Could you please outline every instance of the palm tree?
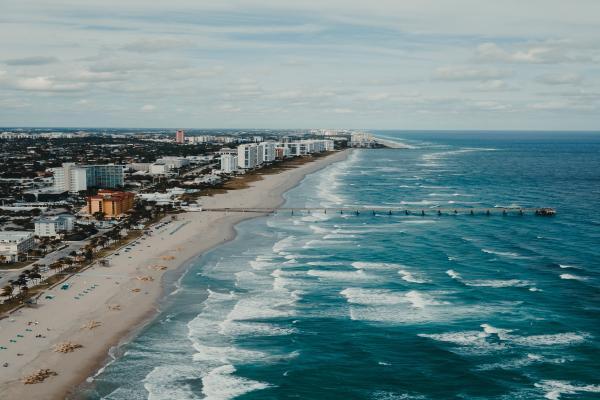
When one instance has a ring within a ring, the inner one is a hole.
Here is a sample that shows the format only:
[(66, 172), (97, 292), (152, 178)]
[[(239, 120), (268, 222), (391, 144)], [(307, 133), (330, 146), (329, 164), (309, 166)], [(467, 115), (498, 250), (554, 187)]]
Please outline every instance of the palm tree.
[(9, 285), (4, 286), (0, 295), (5, 297), (9, 297), (7, 298), (11, 300), (13, 292), (14, 288), (9, 284)]
[(42, 275), (38, 272), (31, 272), (29, 276), (34, 282), (35, 283), (39, 283), (40, 279), (41, 281)]
[(70, 258), (66, 258), (62, 260), (63, 265), (67, 265), (67, 267), (68, 267), (72, 266), (73, 262), (74, 261)]
[(53, 270), (58, 270), (56, 271), (60, 272), (63, 266), (61, 262), (59, 261), (57, 261), (51, 264), (50, 264), (49, 268)]

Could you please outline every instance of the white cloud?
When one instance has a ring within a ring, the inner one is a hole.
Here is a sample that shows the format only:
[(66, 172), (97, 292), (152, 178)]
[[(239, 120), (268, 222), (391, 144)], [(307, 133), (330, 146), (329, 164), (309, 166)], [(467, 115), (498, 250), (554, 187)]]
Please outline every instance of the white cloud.
[(15, 80), (11, 85), (15, 89), (27, 91), (54, 92), (61, 92), (76, 91), (84, 89), (87, 86), (83, 83), (58, 83), (52, 78), (45, 76), (36, 76), (38, 77), (20, 78)]
[(331, 110), (333, 113), (340, 114), (350, 114), (355, 112), (351, 109), (345, 108), (333, 108), (335, 109)]
[[(217, 2), (170, 0), (168, 4), (138, 0), (91, 0), (75, 3), (69, 0), (53, 0), (52, 7), (40, 7), (40, 0), (9, 2), (2, 9), (1, 37), (10, 37), (0, 56), (0, 97), (18, 98), (32, 106), (27, 120), (33, 124), (147, 126), (154, 111), (165, 125), (250, 127), (331, 126), (398, 128), (399, 121), (404, 128), (509, 128), (595, 129), (600, 122), (598, 116), (579, 112), (599, 105), (600, 17), (600, 0), (577, 0), (577, 7), (563, 0), (524, 1), (460, 0), (449, 2), (430, 0), (375, 0), (365, 3), (342, 0), (287, 2), (272, 0), (224, 0)], [(24, 120), (16, 111), (0, 109), (0, 125)], [(544, 108), (566, 105), (559, 120), (540, 117)], [(143, 115), (140, 111), (143, 105), (156, 107)], [(511, 118), (492, 117), (510, 111)], [(90, 99), (91, 104), (76, 103), (78, 99)], [(437, 116), (426, 119), (416, 113)], [(108, 8), (114, 11), (109, 17), (104, 11)], [(78, 113), (64, 112), (74, 107)]]
[(513, 107), (509, 104), (505, 104), (494, 101), (480, 100), (482, 101), (476, 101), (471, 103), (471, 105), (478, 109), (486, 111), (511, 111)]
[(71, 75), (70, 79), (81, 81), (90, 82), (110, 82), (124, 80), (128, 78), (124, 75), (113, 72), (98, 72), (87, 70), (81, 70)]
[(544, 64), (550, 64), (572, 62), (593, 62), (597, 60), (597, 54), (598, 48), (593, 48), (586, 46), (577, 44), (567, 40), (549, 41), (520, 47), (513, 50), (507, 50), (494, 43), (490, 42), (479, 45), (476, 50), (476, 56), (478, 60), (489, 62), (521, 63)]
[(139, 109), (143, 112), (151, 112), (156, 110), (156, 106), (155, 106), (151, 104), (145, 104)]
[(488, 92), (501, 91), (505, 91), (514, 90), (512, 86), (505, 81), (500, 79), (494, 79), (492, 80), (484, 81), (477, 84), (476, 89), (477, 91)]
[(493, 79), (497, 79), (507, 77), (511, 75), (511, 71), (494, 68), (482, 68), (464, 67), (449, 66), (445, 67), (441, 67), (436, 70), (434, 74), (435, 79), (439, 80), (454, 81), (485, 81)]
[(151, 53), (178, 49), (191, 46), (192, 42), (188, 40), (169, 38), (154, 38), (150, 39), (141, 39), (123, 46), (122, 49), (127, 51), (139, 53)]
[(220, 111), (228, 113), (237, 113), (241, 111), (241, 108), (233, 105), (231, 104), (222, 104), (217, 107), (217, 109)]
[(383, 93), (372, 93), (368, 94), (365, 96), (367, 100), (372, 101), (379, 101), (386, 100), (390, 98), (390, 95), (391, 94), (382, 92)]
[(596, 105), (589, 103), (583, 103), (564, 100), (551, 100), (549, 101), (541, 102), (530, 104), (529, 108), (536, 110), (545, 111), (567, 111), (571, 110), (586, 111), (592, 111), (598, 108)]
[(537, 78), (538, 82), (550, 85), (571, 85), (578, 84), (582, 82), (583, 78), (582, 76), (576, 73), (550, 73), (548, 74), (542, 75)]

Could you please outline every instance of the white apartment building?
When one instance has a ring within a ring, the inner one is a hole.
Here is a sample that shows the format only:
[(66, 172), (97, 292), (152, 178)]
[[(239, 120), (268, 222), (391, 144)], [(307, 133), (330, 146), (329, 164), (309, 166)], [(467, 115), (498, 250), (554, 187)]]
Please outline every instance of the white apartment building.
[(270, 163), (275, 161), (275, 142), (263, 142), (258, 145), (258, 160), (259, 164), (266, 163)]
[(356, 132), (351, 134), (351, 146), (354, 147), (372, 147), (375, 142), (375, 139), (372, 134), (364, 132)]
[(167, 174), (170, 170), (170, 168), (163, 162), (158, 162), (151, 164), (149, 167), (149, 173), (153, 175), (163, 175)]
[(220, 168), (222, 172), (227, 173), (231, 173), (236, 171), (238, 166), (238, 157), (237, 155), (227, 154), (223, 154), (221, 157), (220, 164)]
[(20, 253), (26, 253), (35, 246), (34, 236), (33, 232), (25, 231), (0, 231), (0, 254), (3, 258), (4, 262), (9, 262), (16, 261)]
[(254, 144), (243, 144), (238, 146), (238, 167), (244, 169), (250, 169), (255, 168), (258, 164), (258, 145), (253, 143)]
[(169, 169), (180, 168), (184, 166), (186, 166), (190, 164), (190, 160), (183, 157), (179, 157), (169, 156), (168, 157), (164, 157), (157, 160), (156, 163), (164, 163)]
[(130, 168), (136, 171), (147, 172), (149, 172), (151, 163), (132, 163), (128, 165)]
[(201, 135), (197, 136), (190, 136), (186, 137), (186, 140), (192, 143), (203, 143), (214, 142), (216, 139), (216, 137), (211, 135)]
[(276, 146), (283, 147), (289, 150), (290, 156), (301, 156), (316, 153), (320, 153), (326, 151), (333, 151), (334, 147), (334, 142), (330, 140), (302, 140), (298, 141), (280, 143)]
[(44, 217), (40, 218), (34, 221), (35, 231), (35, 235), (39, 237), (59, 237), (61, 233), (72, 231), (74, 227), (75, 217), (67, 214), (61, 214), (63, 215)]
[(124, 182), (124, 165), (105, 164), (101, 165), (78, 165), (74, 163), (63, 163), (61, 167), (50, 169), (54, 177), (54, 188), (58, 191), (67, 191), (71, 193), (76, 193), (83, 190), (87, 190), (88, 187), (109, 188), (114, 188), (123, 186)]
[(87, 173), (86, 169), (76, 165), (75, 163), (63, 163), (61, 167), (50, 169), (54, 177), (54, 188), (58, 191), (67, 191), (71, 193), (75, 193), (87, 189)]

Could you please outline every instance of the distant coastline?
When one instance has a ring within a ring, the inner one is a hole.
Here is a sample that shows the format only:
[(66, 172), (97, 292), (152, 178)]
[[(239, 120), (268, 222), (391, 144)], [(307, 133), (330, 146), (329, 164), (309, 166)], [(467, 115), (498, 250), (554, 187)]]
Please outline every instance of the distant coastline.
[(374, 136), (375, 141), (384, 146), (388, 148), (399, 149), (414, 149), (415, 147), (411, 145), (402, 142), (386, 139), (378, 136)]

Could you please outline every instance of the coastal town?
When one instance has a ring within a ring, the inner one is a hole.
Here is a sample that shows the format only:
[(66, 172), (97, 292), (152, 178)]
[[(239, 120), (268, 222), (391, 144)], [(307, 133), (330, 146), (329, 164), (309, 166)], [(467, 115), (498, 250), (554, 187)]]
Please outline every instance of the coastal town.
[[(281, 194), (293, 186), (307, 174), (346, 156), (345, 148), (384, 147), (367, 132), (318, 130), (302, 132), (263, 131), (241, 132), (187, 132), (180, 130), (161, 132), (53, 131), (19, 130), (0, 132), (0, 155), (3, 167), (0, 173), (0, 320), (2, 332), (0, 347), (0, 365), (8, 382), (39, 383), (49, 378), (60, 387), (79, 380), (74, 374), (46, 368), (53, 363), (38, 361), (38, 355), (50, 346), (59, 346), (60, 352), (77, 353), (83, 347), (95, 354), (106, 354), (107, 347), (120, 337), (115, 330), (102, 331), (107, 327), (130, 326), (149, 311), (160, 296), (162, 274), (207, 249), (233, 237), (233, 225), (249, 216), (225, 212), (201, 212), (218, 206), (241, 207), (278, 206), (281, 202)], [(85, 321), (86, 330), (94, 330), (95, 336), (81, 338), (80, 325)], [(61, 316), (62, 325), (58, 328), (55, 310), (68, 309), (69, 313)], [(151, 301), (136, 302), (134, 295), (146, 295)], [(118, 321), (109, 322), (115, 311), (120, 311)]]
[(271, 132), (188, 134), (184, 131), (127, 133), (119, 132), (43, 132), (19, 130), (0, 132), (0, 148), (3, 167), (0, 176), (0, 295), (3, 313), (24, 302), (35, 302), (32, 290), (54, 282), (53, 276), (59, 273), (63, 276), (93, 261), (108, 248), (114, 248), (138, 236), (167, 215), (202, 210), (201, 196), (222, 188), (227, 181), (243, 179), (244, 175), (299, 159), (316, 156), (351, 146), (366, 147), (375, 145), (369, 133), (341, 131)]

